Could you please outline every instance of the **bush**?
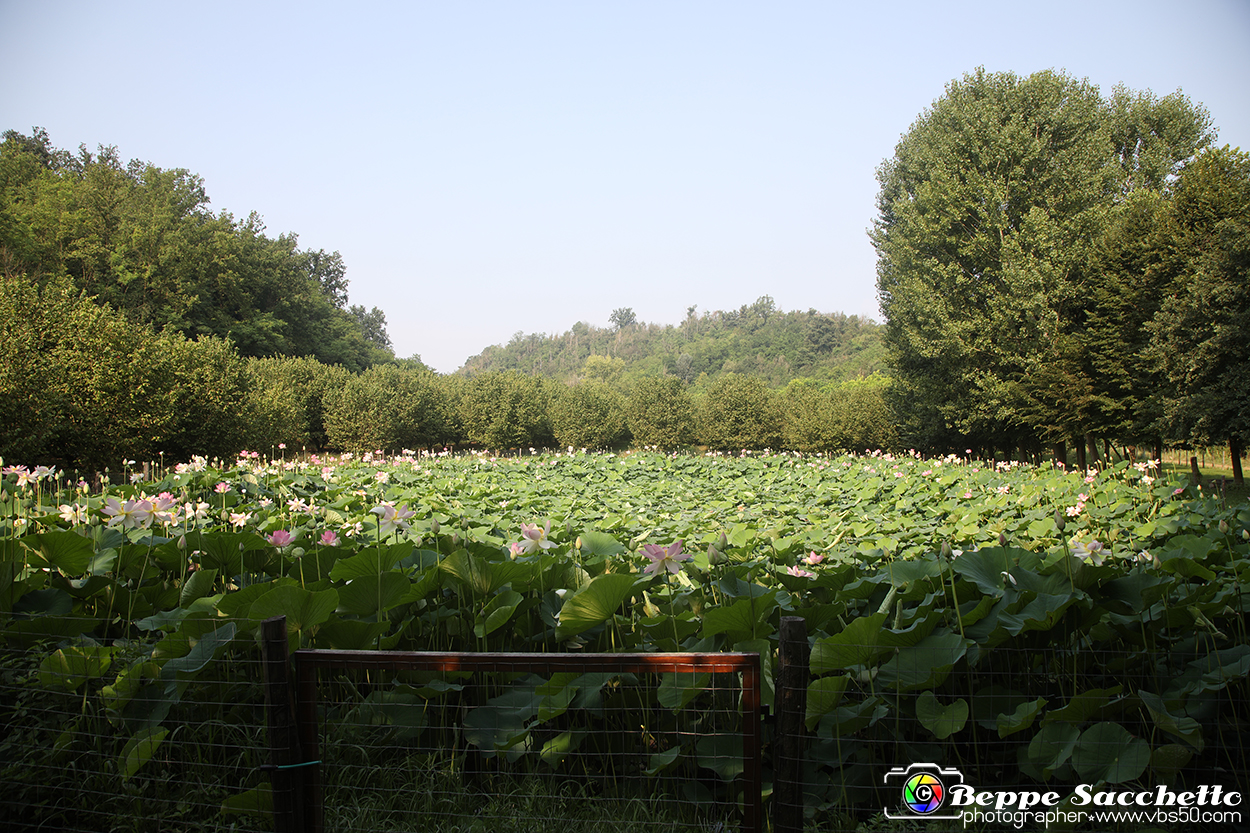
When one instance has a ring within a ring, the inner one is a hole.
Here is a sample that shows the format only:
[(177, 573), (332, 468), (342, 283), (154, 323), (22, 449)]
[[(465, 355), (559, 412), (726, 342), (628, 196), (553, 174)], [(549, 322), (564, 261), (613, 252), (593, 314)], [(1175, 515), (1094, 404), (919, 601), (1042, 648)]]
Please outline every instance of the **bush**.
[(352, 451), (418, 449), (432, 446), (440, 441), (443, 431), (443, 405), (433, 372), (426, 370), (402, 368), (394, 365), (377, 365), (358, 375), (348, 377), (345, 385), (325, 396), (325, 427), (328, 445), (333, 448)]
[(303, 448), (325, 449), (328, 444), (325, 423), (325, 400), (332, 392), (344, 389), (352, 375), (340, 366), (325, 364), (312, 357), (273, 357), (248, 360), (248, 371), (252, 386), (252, 422), (249, 433), (248, 445), (255, 449), (271, 449), (284, 442), (290, 449)]
[(459, 415), (465, 437), (468, 441), (487, 449), (550, 447), (555, 443), (548, 414), (550, 395), (544, 380), (514, 371), (484, 373), (469, 379), (463, 386), (459, 403)]
[(675, 450), (691, 444), (694, 440), (695, 417), (693, 404), (681, 381), (675, 377), (654, 376), (640, 379), (636, 384), (629, 400), (628, 411), (629, 426), (635, 445), (645, 447), (653, 446), (666, 451)]
[(556, 442), (562, 447), (594, 449), (608, 449), (622, 445), (628, 435), (623, 397), (605, 383), (589, 381), (559, 391), (551, 401), (551, 422)]
[(699, 406), (699, 434), (701, 441), (711, 448), (724, 450), (777, 448), (781, 441), (781, 416), (772, 393), (763, 379), (735, 374), (728, 374), (717, 379), (710, 385)]

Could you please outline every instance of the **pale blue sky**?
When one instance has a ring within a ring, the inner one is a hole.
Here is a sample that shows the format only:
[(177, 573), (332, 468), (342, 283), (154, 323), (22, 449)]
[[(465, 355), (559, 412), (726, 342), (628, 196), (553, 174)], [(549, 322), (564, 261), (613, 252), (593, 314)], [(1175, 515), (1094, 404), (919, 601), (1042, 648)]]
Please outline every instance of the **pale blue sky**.
[(1012, 3), (663, 2), (157, 3), (0, 0), (0, 130), (45, 127), (59, 148), (116, 144), (122, 156), (200, 173), (216, 210), (263, 214), (270, 233), (296, 232), (304, 248), (340, 250), (347, 264), (352, 302), (384, 308), (398, 354), (417, 354), (443, 373), (516, 332), (563, 332), (580, 319), (605, 327), (612, 309), (629, 305), (645, 322), (678, 323), (692, 303), (702, 310), (735, 308), (770, 293), (780, 307), (877, 316), (874, 252), (865, 234), (875, 213), (875, 169), (948, 82), (978, 67), (1026, 74), (1049, 67), (1088, 78), (1108, 94), (1116, 84), (1166, 94), (1178, 89), (1209, 108), (1222, 142), (1250, 149), (1250, 2), (1243, 0)]

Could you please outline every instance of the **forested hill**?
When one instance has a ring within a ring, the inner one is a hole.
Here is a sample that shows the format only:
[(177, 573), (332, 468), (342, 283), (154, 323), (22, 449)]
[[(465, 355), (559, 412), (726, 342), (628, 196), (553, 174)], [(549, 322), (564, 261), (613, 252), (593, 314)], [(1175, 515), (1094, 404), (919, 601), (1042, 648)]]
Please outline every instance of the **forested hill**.
[(691, 383), (704, 373), (711, 377), (732, 372), (765, 378), (772, 387), (781, 387), (796, 377), (838, 382), (884, 370), (885, 353), (881, 341), (881, 328), (870, 319), (840, 313), (780, 312), (771, 297), (765, 296), (736, 310), (699, 313), (693, 305), (679, 326), (639, 322), (630, 308), (614, 310), (611, 327), (601, 328), (580, 321), (562, 335), (516, 333), (506, 346), (494, 345), (468, 360), (458, 373), (470, 375), (485, 371), (512, 370), (569, 381), (585, 378), (615, 379), (667, 374)]
[(115, 147), (102, 147), (94, 154), (81, 147), (77, 154), (54, 148), (46, 132), (36, 127), (29, 136), (8, 129), (0, 146), (0, 270), (10, 279), (22, 277), (40, 284), (63, 281), (135, 322), (161, 330), (170, 328), (188, 337), (213, 336), (230, 339), (243, 357), (307, 356), (354, 371), (394, 358), (381, 309), (348, 305), (346, 270), (339, 252), (301, 250), (293, 233), (268, 238), (258, 214), (239, 220), (227, 212), (212, 213), (202, 179), (184, 169), (164, 169), (136, 160), (123, 164)]

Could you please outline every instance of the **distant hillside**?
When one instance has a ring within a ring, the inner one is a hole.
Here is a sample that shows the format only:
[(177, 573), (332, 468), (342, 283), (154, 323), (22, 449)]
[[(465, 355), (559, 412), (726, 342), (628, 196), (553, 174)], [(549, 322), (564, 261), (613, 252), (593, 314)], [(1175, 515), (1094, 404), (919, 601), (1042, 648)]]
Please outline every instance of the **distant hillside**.
[(506, 346), (495, 345), (468, 359), (458, 373), (470, 376), (483, 371), (517, 370), (524, 373), (574, 382), (586, 376), (636, 377), (667, 373), (691, 383), (704, 374), (711, 378), (731, 372), (764, 377), (772, 387), (781, 387), (797, 377), (826, 381), (842, 381), (884, 370), (885, 353), (879, 324), (860, 316), (831, 313), (778, 311), (771, 296), (765, 296), (736, 310), (699, 313), (692, 305), (680, 326), (637, 322), (630, 308), (613, 312), (614, 327), (600, 328), (580, 321), (562, 335), (517, 333)]

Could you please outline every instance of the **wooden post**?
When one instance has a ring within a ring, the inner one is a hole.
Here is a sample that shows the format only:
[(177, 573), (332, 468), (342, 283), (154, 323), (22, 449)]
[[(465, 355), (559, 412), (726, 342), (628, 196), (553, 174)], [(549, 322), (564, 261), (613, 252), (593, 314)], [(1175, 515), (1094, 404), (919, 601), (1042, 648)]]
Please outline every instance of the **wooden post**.
[(304, 832), (303, 777), (302, 758), (298, 734), (290, 676), (290, 665), (285, 616), (277, 616), (262, 622), (263, 667), (269, 750), (269, 763), (263, 768), (269, 770), (273, 800), (274, 828), (278, 833), (300, 833)]
[(804, 826), (803, 752), (810, 651), (804, 618), (798, 617), (782, 617), (780, 624), (779, 651), (775, 698), (777, 717), (773, 803), (773, 828), (776, 833), (799, 833)]

